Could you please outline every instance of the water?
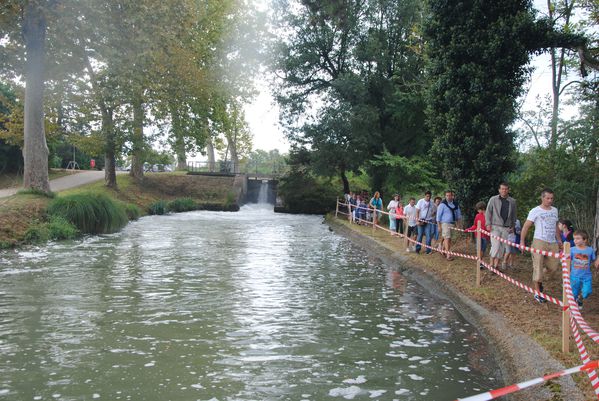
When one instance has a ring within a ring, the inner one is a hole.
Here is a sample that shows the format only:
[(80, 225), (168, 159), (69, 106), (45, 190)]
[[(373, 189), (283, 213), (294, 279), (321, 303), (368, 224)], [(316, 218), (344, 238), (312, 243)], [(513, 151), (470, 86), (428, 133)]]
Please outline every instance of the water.
[(258, 196), (258, 205), (264, 205), (268, 203), (268, 181), (262, 181)]
[(494, 360), (488, 355), (487, 344), (447, 301), (438, 299), (343, 238), (329, 231), (319, 217), (275, 214), (264, 206), (244, 206), (239, 213), (201, 212), (148, 217), (131, 224), (121, 233), (0, 254), (0, 400), (345, 400), (451, 400), (499, 386)]

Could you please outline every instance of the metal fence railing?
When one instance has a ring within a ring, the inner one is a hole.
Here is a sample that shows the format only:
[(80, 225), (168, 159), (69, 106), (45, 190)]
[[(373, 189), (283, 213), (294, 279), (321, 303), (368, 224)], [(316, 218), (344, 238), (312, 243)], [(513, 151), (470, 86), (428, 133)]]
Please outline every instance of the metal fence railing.
[(187, 171), (194, 173), (204, 173), (227, 174), (249, 174), (259, 176), (271, 176), (278, 177), (286, 172), (287, 166), (283, 163), (261, 163), (247, 162), (237, 163), (230, 161), (218, 161), (214, 162), (202, 161), (193, 161), (187, 163)]

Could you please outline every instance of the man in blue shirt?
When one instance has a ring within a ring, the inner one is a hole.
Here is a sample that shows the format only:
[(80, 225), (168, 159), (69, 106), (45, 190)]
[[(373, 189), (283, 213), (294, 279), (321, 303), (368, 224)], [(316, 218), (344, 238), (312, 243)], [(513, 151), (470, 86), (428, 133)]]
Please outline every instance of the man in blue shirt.
[[(461, 211), (458, 202), (454, 200), (454, 192), (448, 189), (445, 193), (445, 198), (438, 207), (436, 216), (437, 224), (439, 225), (443, 241), (443, 248), (445, 252), (449, 252), (451, 247), (451, 242), (453, 229), (457, 224), (461, 223)], [(450, 261), (454, 259), (450, 254), (446, 253), (446, 259)]]

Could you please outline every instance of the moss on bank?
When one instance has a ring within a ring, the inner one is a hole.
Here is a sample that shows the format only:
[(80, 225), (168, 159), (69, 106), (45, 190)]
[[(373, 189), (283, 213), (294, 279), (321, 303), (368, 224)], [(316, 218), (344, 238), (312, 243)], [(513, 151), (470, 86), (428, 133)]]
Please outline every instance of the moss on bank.
[[(234, 182), (231, 178), (193, 177), (179, 174), (162, 173), (158, 174), (149, 174), (140, 181), (136, 181), (128, 175), (117, 175), (118, 190), (107, 188), (101, 181), (57, 193), (54, 200), (43, 195), (32, 193), (19, 193), (10, 197), (0, 199), (0, 249), (13, 247), (29, 243), (42, 241), (48, 233), (46, 225), (51, 223), (48, 208), (51, 202), (71, 197), (94, 196), (107, 198), (122, 206), (129, 220), (133, 220), (143, 215), (149, 214), (150, 206), (159, 201), (173, 204), (173, 211), (178, 211), (194, 203), (194, 210), (216, 210), (237, 211), (239, 207), (232, 199), (231, 190)], [(58, 238), (50, 235), (47, 239)], [(54, 223), (54, 229), (59, 230)], [(80, 229), (83, 233), (89, 231)]]

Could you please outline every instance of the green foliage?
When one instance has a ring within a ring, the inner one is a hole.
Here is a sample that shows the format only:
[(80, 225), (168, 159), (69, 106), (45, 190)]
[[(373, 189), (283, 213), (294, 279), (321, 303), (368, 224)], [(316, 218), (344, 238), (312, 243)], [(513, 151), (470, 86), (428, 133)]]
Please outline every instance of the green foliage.
[(330, 180), (319, 179), (307, 172), (296, 169), (285, 176), (279, 181), (278, 190), (278, 194), (284, 201), (286, 209), (292, 213), (323, 214), (335, 209), (335, 204), (338, 191), (331, 184)]
[(195, 201), (190, 198), (178, 198), (168, 203), (167, 210), (173, 212), (185, 212), (195, 210), (197, 209), (197, 205)]
[(148, 213), (151, 215), (163, 215), (167, 213), (168, 211), (168, 205), (166, 201), (164, 200), (159, 200), (155, 202), (154, 202), (149, 206)]
[(434, 193), (439, 193), (445, 189), (445, 184), (437, 178), (436, 169), (430, 158), (419, 156), (415, 156), (410, 158), (399, 156), (394, 156), (386, 152), (381, 155), (376, 157), (371, 163), (374, 169), (383, 168), (389, 172), (382, 186), (378, 189), (388, 200), (393, 193), (400, 193), (404, 199), (407, 195), (422, 194), (428, 190)]
[(73, 224), (83, 233), (95, 234), (112, 233), (118, 231), (127, 224), (128, 218), (124, 207), (107, 196), (103, 194), (91, 193), (82, 193), (55, 198), (48, 206), (48, 214), (51, 216), (61, 216)]
[[(275, 67), (285, 77), (277, 91), (277, 99), (281, 107), (282, 119), (293, 144), (311, 150), (311, 165), (316, 173), (330, 177), (340, 175), (346, 191), (350, 189), (345, 178), (346, 173), (360, 171), (371, 158), (387, 149), (393, 154), (408, 156), (425, 153), (430, 146), (430, 137), (424, 128), (423, 64), (422, 39), (419, 29), (423, 13), (421, 0), (390, 0), (295, 2), (281, 0), (276, 3), (284, 17), (279, 22), (281, 30), (292, 33), (281, 38), (274, 53)], [(389, 172), (383, 168), (368, 171), (375, 186), (379, 186)]]
[(17, 192), (18, 195), (33, 195), (46, 197), (51, 199), (55, 198), (56, 194), (53, 192), (45, 192), (41, 190), (33, 188), (29, 188), (31, 189), (22, 189), (18, 191)]
[(80, 234), (79, 230), (69, 221), (63, 217), (55, 215), (56, 216), (51, 216), (49, 221), (46, 225), (48, 230), (49, 235), (49, 239), (56, 240), (73, 239), (77, 238)]
[(535, 149), (520, 155), (518, 162), (518, 169), (511, 176), (512, 194), (518, 200), (519, 217), (523, 222), (528, 211), (540, 203), (540, 193), (545, 186), (555, 191), (555, 206), (559, 209), (560, 217), (566, 218), (572, 221), (575, 227), (585, 229), (588, 233), (593, 233), (596, 200), (599, 183), (599, 173), (588, 168), (588, 164), (575, 153), (568, 152), (565, 147), (559, 147), (554, 158), (550, 157), (551, 149)]
[(426, 29), (429, 74), (430, 80), (427, 102), (428, 123), (434, 138), (432, 151), (443, 176), (467, 210), (469, 206), (496, 193), (497, 185), (513, 167), (514, 135), (508, 128), (515, 118), (515, 104), (526, 75), (526, 65), (529, 59), (529, 38), (525, 36), (535, 25), (529, 3), (513, 0), (501, 0), (486, 4), (471, 2), (461, 2), (456, 0), (447, 2), (430, 2), (430, 15)]
[(141, 212), (140, 208), (136, 205), (134, 204), (128, 203), (124, 205), (125, 211), (127, 215), (129, 220), (136, 220), (141, 216)]
[(39, 222), (36, 222), (28, 227), (24, 235), (24, 240), (26, 243), (35, 244), (46, 242), (50, 239), (50, 233), (47, 225)]

